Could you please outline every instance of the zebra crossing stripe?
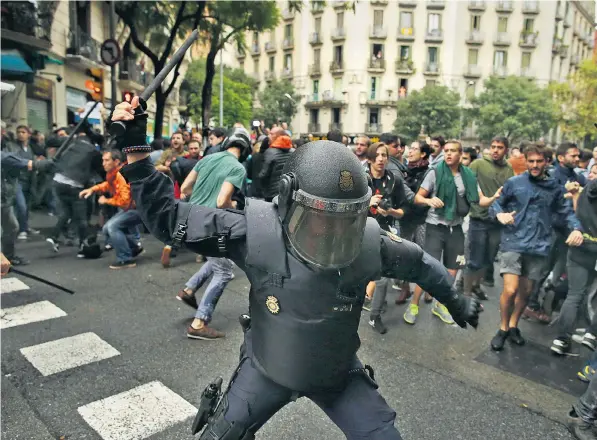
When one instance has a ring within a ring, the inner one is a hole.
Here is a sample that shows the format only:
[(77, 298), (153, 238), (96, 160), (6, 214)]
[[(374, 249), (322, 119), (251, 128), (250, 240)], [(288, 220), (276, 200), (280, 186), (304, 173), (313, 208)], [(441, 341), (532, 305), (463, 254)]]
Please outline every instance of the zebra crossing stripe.
[(138, 440), (146, 438), (160, 432), (173, 425), (196, 415), (197, 409), (188, 402), (158, 381), (154, 381), (137, 387), (125, 392), (93, 402), (78, 408), (79, 415), (100, 435), (103, 440)]
[(41, 321), (67, 316), (67, 314), (62, 310), (49, 301), (41, 301), (21, 306), (3, 309), (0, 309), (0, 329), (4, 329)]
[(23, 348), (20, 350), (23, 355), (43, 376), (47, 376), (67, 370), (120, 355), (117, 350), (94, 333), (84, 333), (78, 335)]
[(17, 291), (30, 289), (29, 286), (20, 280), (14, 277), (8, 278), (2, 278), (0, 281), (0, 294), (15, 292)]

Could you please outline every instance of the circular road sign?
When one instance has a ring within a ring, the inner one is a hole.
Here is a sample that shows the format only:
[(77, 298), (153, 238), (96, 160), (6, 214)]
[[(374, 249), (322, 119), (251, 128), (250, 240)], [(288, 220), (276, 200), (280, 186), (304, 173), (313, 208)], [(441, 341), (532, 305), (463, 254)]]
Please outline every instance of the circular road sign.
[(117, 64), (121, 57), (121, 50), (119, 46), (117, 41), (113, 39), (107, 39), (102, 43), (100, 51), (101, 57), (102, 62), (109, 66), (113, 66)]

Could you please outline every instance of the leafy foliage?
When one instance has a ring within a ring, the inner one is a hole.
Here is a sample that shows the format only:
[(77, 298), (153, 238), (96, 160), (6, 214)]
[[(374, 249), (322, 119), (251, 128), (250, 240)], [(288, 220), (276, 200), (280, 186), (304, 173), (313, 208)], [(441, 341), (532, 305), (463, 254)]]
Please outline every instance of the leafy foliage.
[(488, 141), (495, 136), (501, 135), (507, 137), (511, 142), (524, 139), (535, 140), (548, 133), (554, 123), (555, 109), (551, 96), (548, 90), (539, 86), (533, 81), (522, 77), (510, 76), (505, 78), (491, 77), (485, 81), (484, 90), (481, 94), (471, 100), (472, 108), (467, 111), (467, 119), (475, 122), (480, 140)]
[(420, 134), (422, 124), (427, 135), (441, 135), (447, 138), (459, 136), (461, 120), (461, 111), (459, 106), (460, 98), (459, 94), (444, 86), (433, 85), (425, 87), (419, 91), (412, 91), (406, 99), (399, 100), (397, 107), (397, 119), (395, 123), (395, 132), (404, 135), (410, 139), (414, 139)]
[[(258, 95), (258, 99), (260, 103), (260, 107), (255, 110), (255, 117), (260, 120), (264, 120), (266, 126), (270, 126), (274, 123), (281, 121), (285, 121), (290, 124), (291, 119), (298, 112), (297, 104), (299, 97), (295, 92), (294, 87), (290, 81), (286, 80), (280, 80), (278, 81), (273, 81), (266, 86)], [(291, 95), (292, 101), (285, 96), (286, 94)]]
[(597, 64), (590, 60), (585, 60), (580, 66), (577, 74), (570, 78), (570, 81), (565, 83), (555, 83), (550, 86), (551, 91), (558, 104), (557, 114), (557, 118), (564, 133), (570, 137), (579, 140), (588, 137), (597, 138), (597, 127), (594, 125), (597, 120)]
[[(252, 98), (256, 83), (252, 78), (248, 76), (240, 69), (234, 69), (224, 66), (224, 104), (223, 108), (224, 118), (224, 127), (230, 127), (236, 122), (241, 122), (248, 127), (252, 114)], [(201, 120), (202, 108), (201, 92), (205, 78), (205, 60), (201, 59), (191, 63), (187, 71), (185, 79), (188, 84), (189, 93), (188, 106), (189, 116), (196, 121)], [(215, 87), (212, 93), (213, 104), (215, 108), (219, 108), (219, 87)], [(214, 83), (219, 86), (220, 76), (219, 70), (214, 77)], [(217, 125), (221, 125), (219, 120)]]

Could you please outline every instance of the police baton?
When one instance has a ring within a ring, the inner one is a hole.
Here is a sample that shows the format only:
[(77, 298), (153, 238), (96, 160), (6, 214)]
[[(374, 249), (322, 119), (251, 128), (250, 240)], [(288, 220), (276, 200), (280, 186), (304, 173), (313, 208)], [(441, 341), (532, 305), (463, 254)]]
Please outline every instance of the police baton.
[[(146, 103), (149, 98), (161, 84), (182, 58), (191, 45), (198, 39), (198, 29), (195, 29), (182, 45), (175, 53), (170, 60), (147, 87), (139, 96), (139, 105), (135, 110), (135, 114), (139, 115), (144, 113), (147, 105)], [(111, 122), (109, 130), (111, 136), (118, 137), (123, 136), (126, 131), (126, 124), (122, 121), (114, 121), (116, 122)]]
[(8, 273), (13, 272), (14, 273), (40, 282), (53, 287), (70, 294), (74, 294), (75, 292), (69, 289), (59, 285), (52, 282), (36, 276), (22, 271), (11, 266)]

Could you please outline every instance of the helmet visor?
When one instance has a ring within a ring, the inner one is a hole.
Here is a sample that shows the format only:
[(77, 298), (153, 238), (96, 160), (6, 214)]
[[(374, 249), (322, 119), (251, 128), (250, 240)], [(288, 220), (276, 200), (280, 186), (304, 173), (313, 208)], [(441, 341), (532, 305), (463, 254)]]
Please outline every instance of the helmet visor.
[[(306, 261), (319, 267), (328, 268), (339, 268), (348, 266), (354, 261), (360, 252), (367, 216), (368, 202), (370, 194), (357, 201), (336, 201), (324, 199), (317, 199), (299, 190), (292, 196), (295, 201), (293, 209), (285, 228), (290, 242), (297, 253)], [(319, 209), (315, 207), (328, 209)]]

